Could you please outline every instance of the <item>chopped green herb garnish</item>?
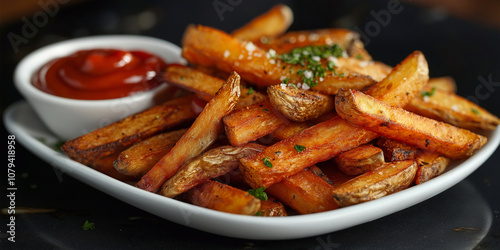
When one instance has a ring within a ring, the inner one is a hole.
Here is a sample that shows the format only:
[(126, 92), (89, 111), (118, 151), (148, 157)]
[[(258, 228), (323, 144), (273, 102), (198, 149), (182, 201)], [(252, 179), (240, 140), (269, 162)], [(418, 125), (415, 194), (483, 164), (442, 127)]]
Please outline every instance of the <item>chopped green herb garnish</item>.
[(357, 53), (356, 58), (362, 60), (363, 58), (364, 57), (360, 54), (358, 54)]
[(249, 95), (253, 93), (254, 93), (254, 89), (251, 87), (249, 87), (247, 93), (245, 94)]
[(247, 190), (248, 193), (261, 200), (266, 201), (268, 200), (268, 197), (266, 193), (264, 192), (265, 188), (266, 187), (262, 187), (255, 189), (251, 189)]
[(432, 87), (431, 91), (422, 91), (421, 94), (422, 97), (429, 96), (429, 97), (434, 95), (436, 89), (434, 88), (436, 87)]
[(474, 108), (472, 108), (471, 111), (476, 114), (479, 115), (480, 114), (479, 110), (478, 110)]
[(282, 84), (289, 84), (289, 78), (285, 78), (284, 80), (283, 78)]
[(265, 166), (271, 168), (273, 167), (272, 162), (271, 164), (270, 158), (266, 156), (266, 157), (262, 159), (263, 161)]
[(306, 149), (306, 148), (305, 146), (299, 145), (298, 144), (294, 146), (294, 149), (299, 153), (300, 153)]
[(267, 112), (270, 111), (266, 108), (263, 109), (264, 112)]
[(256, 216), (263, 216), (262, 211), (258, 211), (255, 215)]
[(90, 223), (87, 219), (86, 221), (82, 227), (82, 229), (86, 231), (87, 230), (94, 230), (95, 228), (95, 223), (91, 222)]

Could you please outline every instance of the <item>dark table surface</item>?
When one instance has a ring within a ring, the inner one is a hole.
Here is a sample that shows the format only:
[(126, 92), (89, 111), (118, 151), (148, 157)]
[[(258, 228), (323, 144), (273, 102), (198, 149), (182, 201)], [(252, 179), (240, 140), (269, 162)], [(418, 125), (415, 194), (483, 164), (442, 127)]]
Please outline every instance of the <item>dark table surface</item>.
[[(374, 221), (340, 231), (303, 239), (276, 241), (242, 240), (215, 235), (178, 225), (140, 210), (105, 194), (67, 175), (61, 176), (50, 166), (19, 145), (16, 150), (17, 188), (16, 207), (43, 208), (52, 209), (50, 213), (16, 214), (16, 243), (7, 241), (7, 228), (8, 218), (4, 211), (1, 216), (0, 231), (0, 248), (5, 249), (157, 249), (408, 249), (500, 249), (500, 150), (496, 151), (482, 166), (467, 178), (441, 194), (407, 209)], [(500, 78), (500, 32), (496, 29), (456, 18), (439, 9), (423, 8), (410, 4), (400, 4), (401, 11), (380, 20), (380, 13), (389, 9), (386, 1), (281, 1), (292, 6), (296, 20), (290, 29), (297, 30), (336, 27), (356, 28), (370, 34), (364, 41), (368, 50), (376, 60), (395, 65), (414, 50), (421, 50), (428, 59), (431, 77), (450, 75), (456, 79), (460, 95), (474, 99), (482, 106), (498, 116), (500, 104), (499, 84)], [(156, 37), (179, 44), (185, 27), (192, 22), (215, 27), (229, 32), (271, 7), (279, 1), (177, 1), (160, 1), (146, 0), (127, 3), (120, 1), (85, 1), (73, 4), (69, 1), (45, 1), (59, 4), (52, 11), (49, 20), (38, 28), (25, 43), (14, 45), (9, 39), (9, 34), (22, 35), (23, 26), (38, 14), (27, 14), (0, 27), (0, 50), (1, 111), (22, 98), (12, 84), (12, 74), (15, 66), (20, 59), (33, 50), (56, 41), (97, 34), (138, 34)], [(8, 208), (7, 189), (7, 167), (5, 162), (1, 171), (1, 208)], [(86, 219), (94, 222), (97, 228), (88, 232), (81, 229)], [(485, 80), (494, 86), (486, 92), (477, 92)], [(2, 136), (6, 150), (8, 131), (2, 126)], [(213, 6), (222, 4), (229, 6), (225, 12)], [(376, 21), (380, 29), (365, 30)]]

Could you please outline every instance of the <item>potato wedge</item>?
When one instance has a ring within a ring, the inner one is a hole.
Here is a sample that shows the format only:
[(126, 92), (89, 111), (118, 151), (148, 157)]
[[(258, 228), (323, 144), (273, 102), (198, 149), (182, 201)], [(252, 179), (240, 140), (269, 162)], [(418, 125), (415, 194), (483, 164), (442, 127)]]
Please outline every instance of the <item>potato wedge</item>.
[(442, 174), (446, 169), (446, 168), (450, 162), (450, 159), (441, 155), (437, 153), (425, 150), (421, 150), (417, 156), (416, 161), (417, 159), (418, 169), (415, 178), (415, 184), (420, 184), (425, 182), (433, 178)]
[(167, 153), (174, 147), (176, 143), (188, 129), (181, 129), (179, 130), (171, 131), (156, 135), (142, 141), (140, 141), (134, 144), (129, 148), (120, 153), (113, 163), (114, 168), (119, 172), (125, 175), (130, 176), (142, 177), (146, 173)]
[[(252, 187), (267, 187), (301, 171), (306, 167), (332, 158), (342, 152), (367, 143), (379, 136), (377, 133), (353, 126), (338, 117), (315, 125), (289, 138), (283, 140), (267, 148), (262, 152), (241, 159), (240, 169), (246, 180)], [(396, 106), (404, 106), (419, 93), (428, 80), (428, 67), (424, 57), (420, 52), (416, 51), (410, 55), (396, 67), (392, 71), (383, 81), (379, 82), (368, 90), (376, 97)], [(296, 151), (296, 145), (305, 147), (305, 150)]]
[(279, 114), (279, 112), (275, 111), (268, 100), (255, 104), (249, 106), (245, 109), (238, 110), (229, 114), (223, 118), (223, 121), (226, 135), (233, 146), (240, 146), (264, 136), (272, 132), (286, 122), (286, 119)]
[(338, 208), (331, 194), (333, 187), (308, 169), (305, 169), (297, 174), (293, 175), (282, 181), (268, 187), (265, 192), (277, 198), (282, 202), (296, 211), (301, 214), (305, 214), (314, 213), (332, 210)]
[(266, 147), (256, 144), (248, 144), (241, 147), (223, 146), (210, 150), (188, 161), (169, 179), (164, 183), (160, 191), (161, 194), (167, 197), (172, 198), (208, 180), (225, 174), (238, 168), (239, 162), (239, 158), (261, 151)]
[(117, 171), (113, 168), (113, 161), (118, 157), (118, 153), (114, 153), (116, 154), (109, 155), (98, 159), (89, 164), (88, 166), (98, 171), (115, 179), (125, 182), (133, 182), (137, 181), (138, 177), (128, 176), (123, 174)]
[(268, 200), (264, 201), (265, 200), (261, 200), (261, 206), (258, 212), (258, 215), (266, 217), (280, 217), (287, 216), (288, 214), (285, 208), (281, 202), (277, 199), (273, 197), (268, 196)]
[(331, 186), (335, 188), (341, 185), (349, 180), (354, 178), (356, 176), (350, 175), (348, 175), (343, 172), (338, 168), (336, 163), (333, 162), (333, 160), (329, 160), (325, 162), (324, 162), (319, 166), (322, 171), (327, 177)]
[[(195, 93), (200, 97), (207, 102), (211, 100), (217, 91), (224, 84), (224, 80), (204, 73), (196, 69), (182, 65), (171, 65), (166, 70), (164, 74), (164, 78), (166, 82), (173, 84), (184, 89), (186, 89)], [(236, 108), (239, 109), (266, 100), (267, 96), (259, 92), (242, 87), (241, 90), (241, 94)]]
[(274, 108), (282, 113), (284, 116), (293, 121), (302, 122), (314, 119), (334, 109), (334, 104), (333, 97), (313, 91), (308, 91), (295, 88), (290, 85), (281, 84), (267, 87), (267, 92), (271, 103)]
[(463, 129), (409, 112), (401, 108), (391, 106), (384, 102), (355, 90), (341, 90), (336, 97), (336, 110), (338, 114), (348, 122), (354, 125), (368, 129), (386, 137), (405, 142), (405, 143), (442, 154), (453, 159), (458, 159), (467, 157), (471, 155), (485, 144), (488, 138)]
[(192, 96), (188, 96), (169, 101), (161, 105), (155, 106), (144, 111), (130, 116), (102, 128), (93, 131), (80, 137), (67, 141), (62, 147), (63, 152), (67, 154), (70, 158), (87, 166), (97, 159), (123, 151), (134, 143), (150, 137), (157, 134), (194, 120), (198, 114), (194, 109), (192, 104), (196, 97)]
[(291, 9), (287, 6), (283, 4), (278, 4), (265, 13), (258, 16), (253, 19), (245, 25), (233, 31), (231, 34), (238, 39), (250, 41), (260, 40), (261, 37), (273, 37), (278, 36), (282, 34), (289, 28), (293, 21), (293, 13)]
[(494, 130), (500, 123), (500, 119), (483, 108), (466, 99), (451, 92), (441, 90), (430, 86), (426, 86), (420, 95), (413, 99), (405, 108), (407, 110), (426, 117), (441, 121), (463, 128), (471, 130)]
[(340, 207), (344, 207), (372, 200), (380, 198), (407, 188), (413, 181), (417, 168), (417, 163), (413, 160), (409, 160), (405, 161), (399, 161), (387, 163), (371, 171), (354, 178), (339, 186), (333, 189), (332, 193), (335, 200)]
[(355, 72), (359, 74), (368, 76), (378, 82), (385, 78), (391, 71), (393, 68), (381, 62), (366, 60), (361, 60), (356, 58), (348, 57), (344, 57), (336, 59), (336, 65), (340, 68), (347, 69), (352, 72)]
[[(192, 65), (210, 66), (214, 66), (223, 71), (229, 72), (234, 71), (238, 72), (242, 78), (260, 87), (266, 87), (272, 85), (281, 83), (283, 78), (288, 78), (290, 83), (297, 84), (303, 82), (303, 77), (297, 72), (307, 70), (305, 66), (289, 64), (275, 58), (266, 51), (256, 46), (250, 42), (242, 41), (233, 37), (222, 31), (208, 27), (199, 25), (197, 26), (189, 26), (184, 34), (182, 42), (182, 54)], [(355, 79), (367, 77), (342, 68), (337, 68), (336, 73), (331, 71), (325, 72), (324, 76), (318, 85), (338, 83), (344, 79), (341, 75), (349, 76), (353, 79), (347, 80), (345, 84), (353, 82), (357, 82)]]
[(375, 145), (381, 149), (382, 149), (384, 158), (386, 162), (397, 161), (415, 159), (418, 149), (417, 147), (411, 146), (403, 142), (395, 140), (382, 136), (376, 140)]
[(430, 89), (434, 88), (443, 91), (447, 92), (456, 93), (457, 89), (457, 87), (455, 81), (452, 77), (448, 76), (446, 76), (442, 77), (430, 78), (426, 86), (430, 88)]
[(346, 174), (351, 175), (357, 175), (365, 173), (374, 169), (378, 167), (384, 163), (384, 155), (382, 149), (369, 144), (365, 144), (344, 152), (335, 157), (335, 161), (338, 165), (339, 169)]
[(247, 192), (216, 181), (210, 180), (189, 190), (183, 197), (188, 202), (206, 208), (229, 213), (247, 215), (256, 215), (261, 206), (261, 201)]
[(164, 156), (160, 160), (147, 174), (143, 176), (136, 186), (150, 192), (156, 192), (166, 180), (173, 176), (184, 163), (199, 154), (213, 143), (217, 138), (222, 129), (222, 117), (233, 111), (240, 95), (239, 75), (235, 71), (205, 107), (189, 129), (169, 152)]

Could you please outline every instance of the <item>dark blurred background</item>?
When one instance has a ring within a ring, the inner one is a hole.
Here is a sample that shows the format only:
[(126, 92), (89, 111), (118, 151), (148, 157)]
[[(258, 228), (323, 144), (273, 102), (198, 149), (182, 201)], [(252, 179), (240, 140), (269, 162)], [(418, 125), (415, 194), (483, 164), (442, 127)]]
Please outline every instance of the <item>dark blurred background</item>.
[[(448, 0), (364, 1), (360, 0), (342, 1), (325, 0), (293, 1), (252, 1), (248, 0), (172, 1), (150, 0), (133, 1), (57, 0), (0, 0), (0, 108), (2, 112), (11, 104), (22, 99), (12, 83), (12, 76), (16, 64), (31, 51), (48, 44), (72, 38), (104, 34), (140, 34), (164, 39), (179, 45), (185, 27), (191, 23), (211, 26), (229, 32), (241, 26), (278, 3), (285, 3), (293, 9), (295, 20), (290, 30), (316, 29), (334, 27), (354, 29), (363, 33), (363, 40), (374, 59), (393, 66), (415, 50), (421, 50), (428, 59), (431, 77), (452, 76), (457, 82), (459, 94), (472, 100), (499, 116), (500, 92), (500, 2), (493, 0)], [(265, 242), (230, 239), (201, 232), (173, 224), (141, 211), (105, 195), (69, 177), (59, 183), (52, 168), (21, 147), (17, 152), (17, 168), (26, 175), (20, 182), (25, 188), (20, 191), (18, 205), (34, 207), (55, 207), (58, 212), (48, 215), (20, 215), (18, 230), (20, 243), (8, 245), (4, 233), (0, 231), (0, 244), (12, 247), (48, 249), (55, 248), (159, 248), (176, 249), (192, 248), (259, 249), (263, 248), (304, 249), (362, 248), (386, 249), (390, 246), (400, 249), (421, 249), (425, 246), (440, 246), (439, 249), (456, 249), (458, 240), (470, 240), (471, 244), (459, 245), (467, 249), (494, 249), (500, 245), (499, 192), (498, 169), (500, 158), (498, 150), (488, 162), (471, 176), (452, 189), (424, 203), (383, 219), (336, 233), (311, 238), (301, 241)], [(479, 236), (472, 234), (450, 236), (440, 216), (455, 212), (456, 218), (472, 220), (477, 218), (468, 213), (480, 211), (471, 207), (459, 208), (464, 204), (471, 206), (473, 201), (459, 194), (463, 192), (479, 193), (485, 200), (494, 222), (486, 235)], [(88, 216), (102, 221), (98, 231), (84, 232), (79, 229)], [(2, 207), (5, 207), (5, 171), (1, 169)], [(410, 226), (405, 218), (414, 215), (426, 224)], [(443, 233), (446, 237), (430, 233), (433, 229)], [(196, 243), (195, 237), (210, 242)], [(8, 134), (2, 125), (2, 139)], [(452, 210), (436, 211), (438, 207)], [(437, 223), (439, 228), (431, 228)]]

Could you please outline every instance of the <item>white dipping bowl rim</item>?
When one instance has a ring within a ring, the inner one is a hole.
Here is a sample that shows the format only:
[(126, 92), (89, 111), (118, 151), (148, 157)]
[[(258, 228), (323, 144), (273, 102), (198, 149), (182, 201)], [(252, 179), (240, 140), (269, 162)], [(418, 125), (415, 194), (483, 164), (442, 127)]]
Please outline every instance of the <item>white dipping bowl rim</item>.
[(139, 92), (129, 96), (119, 98), (100, 100), (83, 100), (67, 98), (53, 95), (42, 91), (32, 85), (31, 80), (33, 75), (45, 64), (54, 59), (70, 55), (78, 51), (88, 49), (111, 49), (144, 51), (160, 57), (167, 63), (186, 63), (181, 56), (181, 48), (174, 44), (158, 38), (136, 35), (98, 35), (66, 40), (49, 45), (38, 49), (32, 52), (21, 60), (14, 71), (14, 84), (18, 90), (22, 95), (31, 105), (47, 127), (61, 139), (72, 139), (85, 133), (81, 131), (90, 131), (102, 126), (92, 126), (84, 125), (78, 122), (78, 112), (75, 112), (75, 124), (70, 126), (77, 126), (81, 124), (82, 128), (74, 128), (74, 133), (67, 132), (68, 127), (60, 128), (66, 124), (58, 124), (53, 117), (47, 118), (48, 115), (47, 108), (43, 109), (42, 105), (51, 105), (57, 113), (57, 106), (77, 110), (95, 109), (107, 107), (114, 107), (115, 111), (108, 111), (117, 113), (118, 107), (126, 105), (129, 111), (117, 117), (117, 114), (99, 115), (93, 118), (87, 116), (86, 119), (93, 119), (102, 121), (105, 118), (109, 118), (108, 123), (116, 121), (134, 113), (138, 112), (153, 105), (153, 99), (157, 93), (166, 88), (168, 84), (163, 84), (151, 90), (147, 91)]

